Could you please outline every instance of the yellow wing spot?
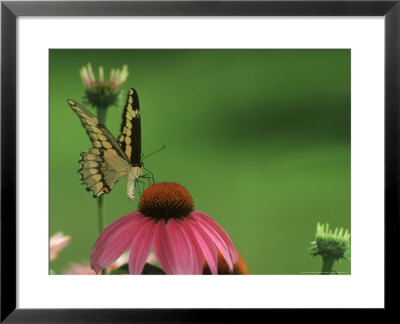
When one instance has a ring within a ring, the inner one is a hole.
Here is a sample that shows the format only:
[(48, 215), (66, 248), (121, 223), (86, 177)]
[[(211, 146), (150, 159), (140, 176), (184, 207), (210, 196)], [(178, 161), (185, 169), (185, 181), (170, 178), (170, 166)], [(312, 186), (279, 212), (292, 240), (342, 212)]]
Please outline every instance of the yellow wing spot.
[(132, 157), (131, 156), (132, 151), (132, 147), (130, 146), (126, 146), (125, 152), (128, 158)]
[(127, 128), (132, 129), (132, 123), (128, 120), (126, 120), (126, 124)]
[(104, 148), (108, 149), (112, 148), (112, 146), (109, 142), (105, 141), (103, 141), (102, 144)]
[(74, 101), (69, 99), (68, 102), (71, 106), (75, 106), (76, 104)]
[(129, 136), (131, 135), (131, 129), (126, 129), (126, 135)]
[(139, 110), (135, 110), (132, 112), (132, 115), (135, 119), (139, 114)]
[(129, 96), (128, 99), (129, 104), (132, 104), (133, 102), (133, 97), (131, 96)]
[(122, 134), (119, 139), (119, 142), (122, 142), (120, 143), (124, 142), (124, 138), (125, 138)]
[(127, 129), (124, 125), (123, 132), (122, 130), (123, 134), (125, 134)]
[(86, 120), (86, 116), (79, 108), (75, 106), (75, 108), (74, 106), (76, 113), (77, 111), (78, 116), (81, 117), (85, 122)]
[(100, 141), (94, 140), (93, 143), (94, 147), (99, 148), (103, 147), (102, 146)]
[(128, 111), (127, 110), (126, 117), (128, 120), (132, 120), (133, 118), (132, 114)]
[(130, 89), (129, 94), (131, 97), (134, 93), (133, 89)]
[(94, 127), (92, 125), (92, 130), (96, 133), (102, 133), (100, 129), (96, 127)]
[(100, 134), (96, 135), (98, 136), (99, 140), (104, 141), (108, 140), (107, 139), (104, 135)]
[(129, 103), (127, 106), (127, 110), (130, 112), (132, 112), (132, 105)]
[(86, 119), (85, 122), (87, 124), (90, 126), (92, 126), (94, 128), (93, 126), (97, 126), (97, 122), (95, 120), (91, 119)]
[(130, 137), (126, 137), (125, 139), (125, 143), (128, 145), (131, 144), (131, 138)]

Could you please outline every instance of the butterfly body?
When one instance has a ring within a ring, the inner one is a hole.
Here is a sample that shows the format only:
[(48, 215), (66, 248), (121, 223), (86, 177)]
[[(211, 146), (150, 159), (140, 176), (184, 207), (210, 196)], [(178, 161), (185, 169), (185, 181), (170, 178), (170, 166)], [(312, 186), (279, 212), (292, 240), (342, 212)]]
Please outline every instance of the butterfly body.
[(117, 142), (100, 120), (78, 103), (72, 100), (68, 100), (69, 104), (79, 117), (89, 136), (92, 143), (93, 147), (82, 153), (81, 154), (81, 169), (78, 171), (81, 177), (82, 183), (87, 186), (87, 190), (92, 192), (95, 198), (105, 193), (108, 194), (120, 179), (127, 176), (127, 194), (130, 201), (134, 201), (135, 185), (137, 180), (142, 174), (143, 164), (141, 161), (141, 147), (139, 103), (137, 94), (134, 89), (130, 89), (128, 95), (126, 104), (124, 109), (121, 127), (121, 134)]
[(132, 201), (134, 200), (135, 186), (135, 181), (141, 176), (142, 172), (142, 167), (136, 166), (132, 166), (134, 167), (131, 167), (128, 174), (127, 187), (127, 192), (128, 198)]

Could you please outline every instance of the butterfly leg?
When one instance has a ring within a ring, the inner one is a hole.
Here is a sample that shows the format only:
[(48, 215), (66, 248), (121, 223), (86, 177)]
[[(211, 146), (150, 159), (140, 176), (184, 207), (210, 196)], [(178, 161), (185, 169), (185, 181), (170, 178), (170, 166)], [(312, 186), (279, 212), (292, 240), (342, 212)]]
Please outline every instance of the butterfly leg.
[(147, 186), (151, 186), (152, 184), (152, 179), (150, 175), (146, 174), (144, 175), (142, 175), (141, 178), (145, 180), (147, 185)]
[(145, 170), (150, 174), (151, 178), (151, 184), (154, 184), (155, 182), (154, 175), (151, 171), (144, 167), (142, 168)]
[[(136, 186), (139, 196), (141, 196), (144, 191), (145, 184), (144, 182), (139, 180), (138, 178), (137, 181), (136, 179), (138, 185)], [(142, 178), (143, 178), (143, 176), (139, 177)]]

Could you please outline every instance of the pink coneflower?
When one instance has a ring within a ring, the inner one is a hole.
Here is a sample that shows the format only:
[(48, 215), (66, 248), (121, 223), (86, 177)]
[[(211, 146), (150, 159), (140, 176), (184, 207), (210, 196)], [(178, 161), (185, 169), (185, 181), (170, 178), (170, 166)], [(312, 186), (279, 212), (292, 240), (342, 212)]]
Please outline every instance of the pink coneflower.
[(138, 210), (115, 221), (104, 230), (94, 245), (91, 255), (91, 267), (97, 273), (111, 264), (126, 250), (130, 247), (129, 264), (129, 273), (134, 274), (140, 274), (153, 247), (159, 264), (166, 274), (202, 274), (204, 261), (206, 261), (212, 274), (218, 274), (218, 254), (219, 250), (231, 271), (238, 260), (237, 252), (231, 240), (224, 230), (213, 220), (202, 212), (195, 210), (192, 198), (184, 187), (176, 183), (164, 182), (149, 186), (144, 192), (139, 202)]
[(49, 246), (49, 255), (50, 261), (52, 261), (57, 258), (58, 255), (60, 251), (61, 250), (70, 244), (71, 238), (70, 236), (66, 236), (61, 232), (57, 232), (52, 236), (50, 237)]

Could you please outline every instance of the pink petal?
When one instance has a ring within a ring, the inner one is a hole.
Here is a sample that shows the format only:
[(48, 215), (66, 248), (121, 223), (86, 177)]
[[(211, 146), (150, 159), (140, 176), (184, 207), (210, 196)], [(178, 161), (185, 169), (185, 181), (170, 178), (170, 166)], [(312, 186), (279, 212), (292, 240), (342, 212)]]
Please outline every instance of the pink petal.
[(233, 271), (233, 266), (231, 257), (227, 245), (220, 235), (215, 231), (213, 227), (200, 218), (195, 215), (193, 215), (193, 219), (204, 229), (214, 242), (224, 258), (227, 263), (228, 266), (230, 271)]
[(141, 274), (147, 258), (151, 250), (154, 233), (154, 230), (156, 225), (154, 220), (150, 220), (149, 222), (144, 225), (136, 235), (132, 243), (130, 248), (129, 263), (129, 272), (132, 274)]
[(204, 258), (202, 251), (193, 232), (190, 227), (191, 226), (186, 223), (185, 224), (185, 220), (178, 220), (178, 224), (179, 224), (183, 232), (185, 233), (186, 237), (190, 243), (191, 247), (192, 255), (192, 260), (193, 264), (192, 266), (193, 270), (192, 273), (198, 275), (202, 274), (203, 270)]
[(197, 216), (199, 217), (211, 226), (221, 237), (224, 240), (228, 247), (231, 257), (233, 264), (236, 264), (238, 261), (238, 255), (233, 243), (226, 232), (210, 217), (207, 215), (199, 211), (196, 210), (191, 213), (192, 216)]
[(103, 252), (102, 252), (107, 245), (111, 238), (122, 228), (127, 225), (142, 219), (141, 215), (136, 213), (132, 213), (116, 220), (103, 230), (96, 242), (91, 252), (91, 267), (94, 268), (94, 265), (98, 263), (99, 258)]
[(198, 223), (188, 218), (184, 220), (190, 227), (203, 253), (208, 264), (212, 274), (218, 274), (217, 260), (218, 260), (217, 254), (216, 247), (213, 241), (210, 237), (205, 231)]
[(173, 257), (177, 266), (177, 270), (176, 274), (192, 274), (193, 268), (192, 256), (191, 247), (187, 238), (186, 237), (185, 233), (183, 233), (175, 219), (170, 219), (167, 224), (167, 228), (172, 245), (172, 251)]
[(134, 212), (129, 214), (118, 219), (105, 228), (98, 238), (92, 250), (91, 255), (95, 253), (97, 249), (102, 249), (107, 242), (110, 238), (115, 232), (118, 229), (128, 223), (135, 220), (138, 220), (144, 217), (140, 212)]
[(116, 232), (109, 240), (104, 248), (98, 261), (99, 265), (103, 268), (107, 267), (117, 259), (130, 245), (134, 239), (136, 235), (141, 229), (143, 225), (144, 225), (151, 220), (148, 218), (145, 218), (126, 224), (118, 230)]
[(157, 223), (154, 236), (154, 241), (153, 243), (156, 256), (159, 263), (166, 274), (176, 274), (177, 266), (175, 260), (173, 256), (171, 240), (165, 224), (163, 220), (162, 220)]
[(143, 225), (149, 221), (149, 218), (145, 217), (138, 219), (134, 219), (133, 221), (122, 224), (119, 228), (115, 230), (114, 234), (110, 237), (106, 243), (96, 250), (95, 254), (92, 257), (91, 265), (97, 273), (103, 268), (107, 267), (115, 261), (116, 261), (121, 254), (126, 250), (132, 242), (137, 232), (141, 229)]

